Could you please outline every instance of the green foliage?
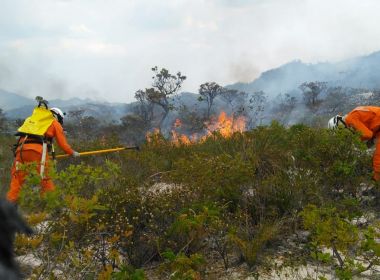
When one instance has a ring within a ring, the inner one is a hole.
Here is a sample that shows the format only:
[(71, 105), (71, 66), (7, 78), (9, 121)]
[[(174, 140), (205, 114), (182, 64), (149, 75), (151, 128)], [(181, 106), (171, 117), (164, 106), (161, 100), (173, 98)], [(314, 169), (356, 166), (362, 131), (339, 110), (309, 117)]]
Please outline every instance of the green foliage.
[(12, 137), (0, 134), (0, 144), (1, 142), (0, 149), (0, 185), (1, 183), (0, 192), (0, 196), (4, 196), (8, 189), (10, 177), (10, 169), (12, 165), (13, 159), (13, 154), (11, 150), (12, 146), (14, 143), (14, 137)]
[[(237, 246), (241, 254), (244, 261), (251, 267), (257, 264), (258, 258), (269, 241), (271, 241), (276, 238), (279, 232), (280, 228), (280, 223), (277, 222), (273, 223), (267, 222), (258, 226), (254, 233), (242, 232), (232, 232), (229, 237)], [(246, 230), (250, 230), (247, 227)]]
[[(304, 227), (311, 231), (311, 240), (309, 244), (311, 255), (314, 259), (321, 262), (330, 263), (335, 266), (336, 275), (340, 279), (351, 279), (355, 276), (370, 269), (372, 266), (380, 263), (379, 254), (380, 244), (375, 240), (379, 234), (379, 225), (359, 227), (353, 223), (354, 218), (360, 218), (342, 209), (339, 210), (334, 206), (319, 208), (314, 205), (309, 205), (301, 212)], [(333, 255), (323, 251), (323, 249), (332, 249)], [(336, 260), (336, 266), (332, 259), (334, 257)]]
[(112, 280), (143, 280), (147, 279), (143, 270), (141, 269), (135, 269), (134, 267), (130, 266), (122, 266), (120, 270), (120, 271), (112, 273)]
[(161, 271), (165, 272), (166, 271), (170, 274), (169, 279), (174, 280), (194, 280), (201, 279), (202, 272), (204, 268), (205, 262), (204, 257), (200, 254), (194, 254), (187, 256), (182, 253), (176, 255), (173, 251), (169, 250), (162, 254), (165, 260), (161, 267)]
[(347, 221), (348, 213), (339, 211), (334, 207), (317, 208), (315, 205), (308, 205), (301, 213), (303, 219), (304, 227), (312, 232), (313, 236), (313, 241), (319, 246), (333, 247), (341, 252), (348, 253), (348, 248), (356, 244), (359, 238), (358, 228)]
[[(360, 264), (357, 259), (364, 258), (373, 266), (379, 262), (378, 225), (360, 226), (352, 221), (376, 207), (362, 199), (361, 189), (363, 185), (371, 186), (371, 158), (357, 135), (346, 130), (330, 131), (299, 125), (287, 128), (275, 122), (270, 125), (242, 133), (236, 133), (228, 138), (216, 133), (194, 145), (173, 144), (160, 134), (153, 134), (139, 152), (131, 151), (103, 156), (62, 160), (49, 173), (56, 185), (56, 190), (41, 197), (32, 187), (39, 184), (39, 177), (30, 166), (30, 175), (22, 191), (20, 206), (29, 222), (39, 230), (34, 237), (17, 236), (16, 247), (18, 254), (31, 253), (42, 260), (42, 265), (33, 271), (34, 279), (47, 279), (57, 271), (62, 271), (68, 278), (99, 279), (144, 279), (142, 268), (159, 261), (163, 277), (175, 279), (199, 279), (204, 276), (206, 263), (217, 261), (210, 257), (219, 258), (227, 269), (239, 259), (247, 263), (254, 270), (281, 242), (301, 229), (310, 231), (307, 254), (298, 254), (297, 258), (332, 266), (338, 275), (357, 275), (368, 269), (367, 264)], [(106, 143), (96, 141), (79, 144), (86, 150), (105, 147)], [(110, 145), (119, 146), (115, 139), (109, 138)]]
[(181, 212), (172, 224), (169, 229), (169, 237), (172, 242), (175, 241), (180, 250), (186, 253), (191, 252), (197, 252), (204, 245), (202, 244), (208, 236), (208, 229), (215, 221), (219, 219), (219, 210), (212, 206), (210, 207), (203, 205), (197, 209), (185, 209), (181, 211)]

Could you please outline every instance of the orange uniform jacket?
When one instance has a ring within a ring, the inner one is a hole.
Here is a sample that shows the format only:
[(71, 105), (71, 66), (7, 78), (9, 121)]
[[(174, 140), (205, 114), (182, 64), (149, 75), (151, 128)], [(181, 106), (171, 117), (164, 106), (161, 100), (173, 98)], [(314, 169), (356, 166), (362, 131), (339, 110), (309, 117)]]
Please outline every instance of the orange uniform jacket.
[[(41, 161), (42, 157), (42, 144), (34, 143), (25, 143), (23, 146), (21, 156), (20, 153), (20, 146), (16, 152), (16, 156), (11, 172), (11, 181), (10, 188), (7, 194), (7, 199), (12, 202), (17, 202), (21, 188), (27, 174), (22, 171), (17, 169), (17, 165), (21, 163), (27, 163), (36, 162), (38, 165), (38, 169), (40, 169), (39, 165)], [(57, 143), (62, 149), (66, 153), (71, 155), (74, 151), (67, 142), (64, 133), (63, 129), (60, 123), (55, 119), (46, 132), (45, 136), (49, 138), (55, 138)], [(42, 178), (41, 184), (42, 186), (41, 192), (52, 191), (55, 187), (52, 181), (47, 175)], [(49, 171), (48, 170), (48, 155), (45, 163), (45, 170)]]
[[(380, 107), (370, 106), (361, 106), (356, 108), (346, 115), (345, 120), (346, 125), (353, 128), (361, 133), (361, 139), (364, 141), (369, 140), (373, 138), (377, 138), (380, 134)], [(376, 148), (373, 157), (374, 179), (379, 181), (380, 177), (380, 140), (376, 140)]]

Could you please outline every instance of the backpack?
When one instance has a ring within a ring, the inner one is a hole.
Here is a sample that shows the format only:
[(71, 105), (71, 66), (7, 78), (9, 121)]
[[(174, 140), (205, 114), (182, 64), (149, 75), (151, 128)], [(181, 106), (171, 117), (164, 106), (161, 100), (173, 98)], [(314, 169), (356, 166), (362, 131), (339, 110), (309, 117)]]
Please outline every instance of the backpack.
[(20, 148), (20, 152), (21, 162), (23, 162), (22, 158), (22, 154), (23, 144), (34, 143), (42, 144), (42, 152), (40, 172), (41, 177), (44, 178), (44, 171), (46, 158), (46, 154), (51, 150), (54, 160), (55, 156), (54, 149), (52, 142), (52, 140), (44, 136), (46, 132), (55, 119), (52, 112), (49, 109), (47, 105), (48, 102), (41, 97), (35, 97), (38, 102), (38, 106), (34, 108), (32, 115), (25, 120), (23, 124), (15, 135), (19, 137), (17, 143), (14, 145), (13, 150), (14, 155), (16, 156), (16, 152), (19, 146)]
[(42, 104), (46, 105), (43, 107), (41, 103), (36, 107), (34, 109), (32, 115), (27, 118), (24, 122), (22, 126), (18, 128), (18, 132), (16, 135), (20, 136), (23, 135), (27, 135), (34, 136), (43, 137), (46, 132), (55, 119), (52, 112), (50, 111), (45, 103)]

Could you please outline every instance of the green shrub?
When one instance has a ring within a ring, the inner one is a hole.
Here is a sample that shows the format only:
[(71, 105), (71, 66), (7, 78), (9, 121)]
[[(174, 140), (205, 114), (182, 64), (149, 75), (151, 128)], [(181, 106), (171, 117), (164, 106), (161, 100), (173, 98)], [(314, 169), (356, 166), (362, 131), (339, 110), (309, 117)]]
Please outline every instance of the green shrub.
[[(308, 205), (301, 213), (304, 227), (311, 232), (311, 237), (309, 245), (311, 256), (317, 261), (331, 263), (334, 268), (339, 279), (352, 279), (354, 275), (358, 275), (368, 270), (374, 265), (380, 264), (380, 244), (374, 240), (380, 236), (380, 228), (378, 223), (371, 226), (357, 226), (354, 222), (355, 218), (360, 218), (360, 213), (356, 212), (357, 216), (348, 210), (338, 209), (334, 206), (327, 206), (319, 208), (314, 205)], [(324, 252), (324, 249), (331, 249), (333, 253)], [(334, 257), (335, 261), (331, 261)]]
[(174, 280), (195, 280), (202, 279), (203, 270), (204, 270), (205, 261), (204, 257), (200, 254), (194, 254), (187, 256), (182, 253), (176, 254), (172, 251), (168, 250), (162, 254), (165, 260), (159, 269), (163, 272), (169, 274), (169, 279)]
[[(339, 254), (346, 254), (344, 263), (337, 266), (337, 274), (356, 274), (363, 271), (349, 252), (355, 252), (354, 256), (364, 256), (374, 264), (378, 261), (377, 225), (362, 227), (351, 222), (365, 212), (375, 210), (375, 204), (364, 204), (361, 192), (362, 185), (371, 186), (371, 158), (357, 135), (347, 130), (330, 131), (298, 125), (287, 128), (275, 123), (243, 133), (236, 133), (226, 139), (216, 132), (204, 141), (190, 145), (172, 143), (160, 135), (155, 135), (143, 145), (140, 152), (128, 151), (108, 155), (74, 159), (69, 158), (58, 162), (58, 168), (51, 173), (57, 187), (56, 191), (42, 197), (30, 187), (38, 184), (38, 174), (31, 174), (22, 192), (20, 207), (32, 224), (41, 228), (35, 237), (19, 236), (16, 241), (17, 253), (32, 253), (42, 261), (42, 265), (33, 271), (35, 279), (52, 277), (55, 271), (61, 271), (68, 277), (97, 278), (143, 277), (140, 269), (154, 262), (161, 262), (163, 275), (175, 279), (197, 279), (204, 275), (204, 266), (214, 261), (207, 256), (219, 256), (227, 270), (239, 256), (253, 269), (259, 264), (259, 259), (297, 231), (306, 229), (311, 232), (308, 257), (297, 255), (305, 261), (320, 261), (331, 266), (337, 257), (329, 256), (321, 249), (334, 246)], [(82, 151), (105, 147), (106, 143), (99, 141), (80, 143)], [(109, 139), (111, 145), (120, 145), (115, 139)], [(2, 181), (10, 180), (3, 173)], [(353, 263), (354, 270), (347, 269)]]

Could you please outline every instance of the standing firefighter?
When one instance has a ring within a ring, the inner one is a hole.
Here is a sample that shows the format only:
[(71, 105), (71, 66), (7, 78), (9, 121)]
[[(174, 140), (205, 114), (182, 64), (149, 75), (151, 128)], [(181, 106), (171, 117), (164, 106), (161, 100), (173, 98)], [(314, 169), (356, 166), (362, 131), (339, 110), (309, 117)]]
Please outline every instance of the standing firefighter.
[(373, 157), (373, 168), (374, 172), (373, 179), (379, 182), (380, 178), (380, 143), (377, 139), (380, 135), (380, 107), (370, 106), (359, 106), (344, 116), (337, 115), (329, 120), (328, 124), (328, 128), (333, 129), (338, 128), (340, 124), (348, 128), (353, 128), (361, 133), (361, 141), (367, 141), (367, 145), (370, 146), (376, 141), (376, 146), (375, 151)]
[(53, 139), (55, 138), (58, 144), (64, 152), (75, 157), (79, 156), (79, 153), (73, 150), (67, 142), (63, 130), (63, 126), (64, 113), (58, 108), (48, 108), (47, 103), (43, 98), (37, 96), (38, 105), (34, 110), (32, 115), (26, 119), (24, 123), (18, 130), (17, 136), (19, 136), (17, 144), (15, 146), (15, 159), (12, 167), (10, 188), (7, 194), (7, 199), (12, 202), (16, 203), (19, 197), (19, 194), (27, 173), (20, 168), (20, 164), (36, 163), (38, 171), (41, 177), (41, 194), (56, 189), (48, 174), (49, 159), (48, 152), (50, 150), (54, 151), (53, 146)]

